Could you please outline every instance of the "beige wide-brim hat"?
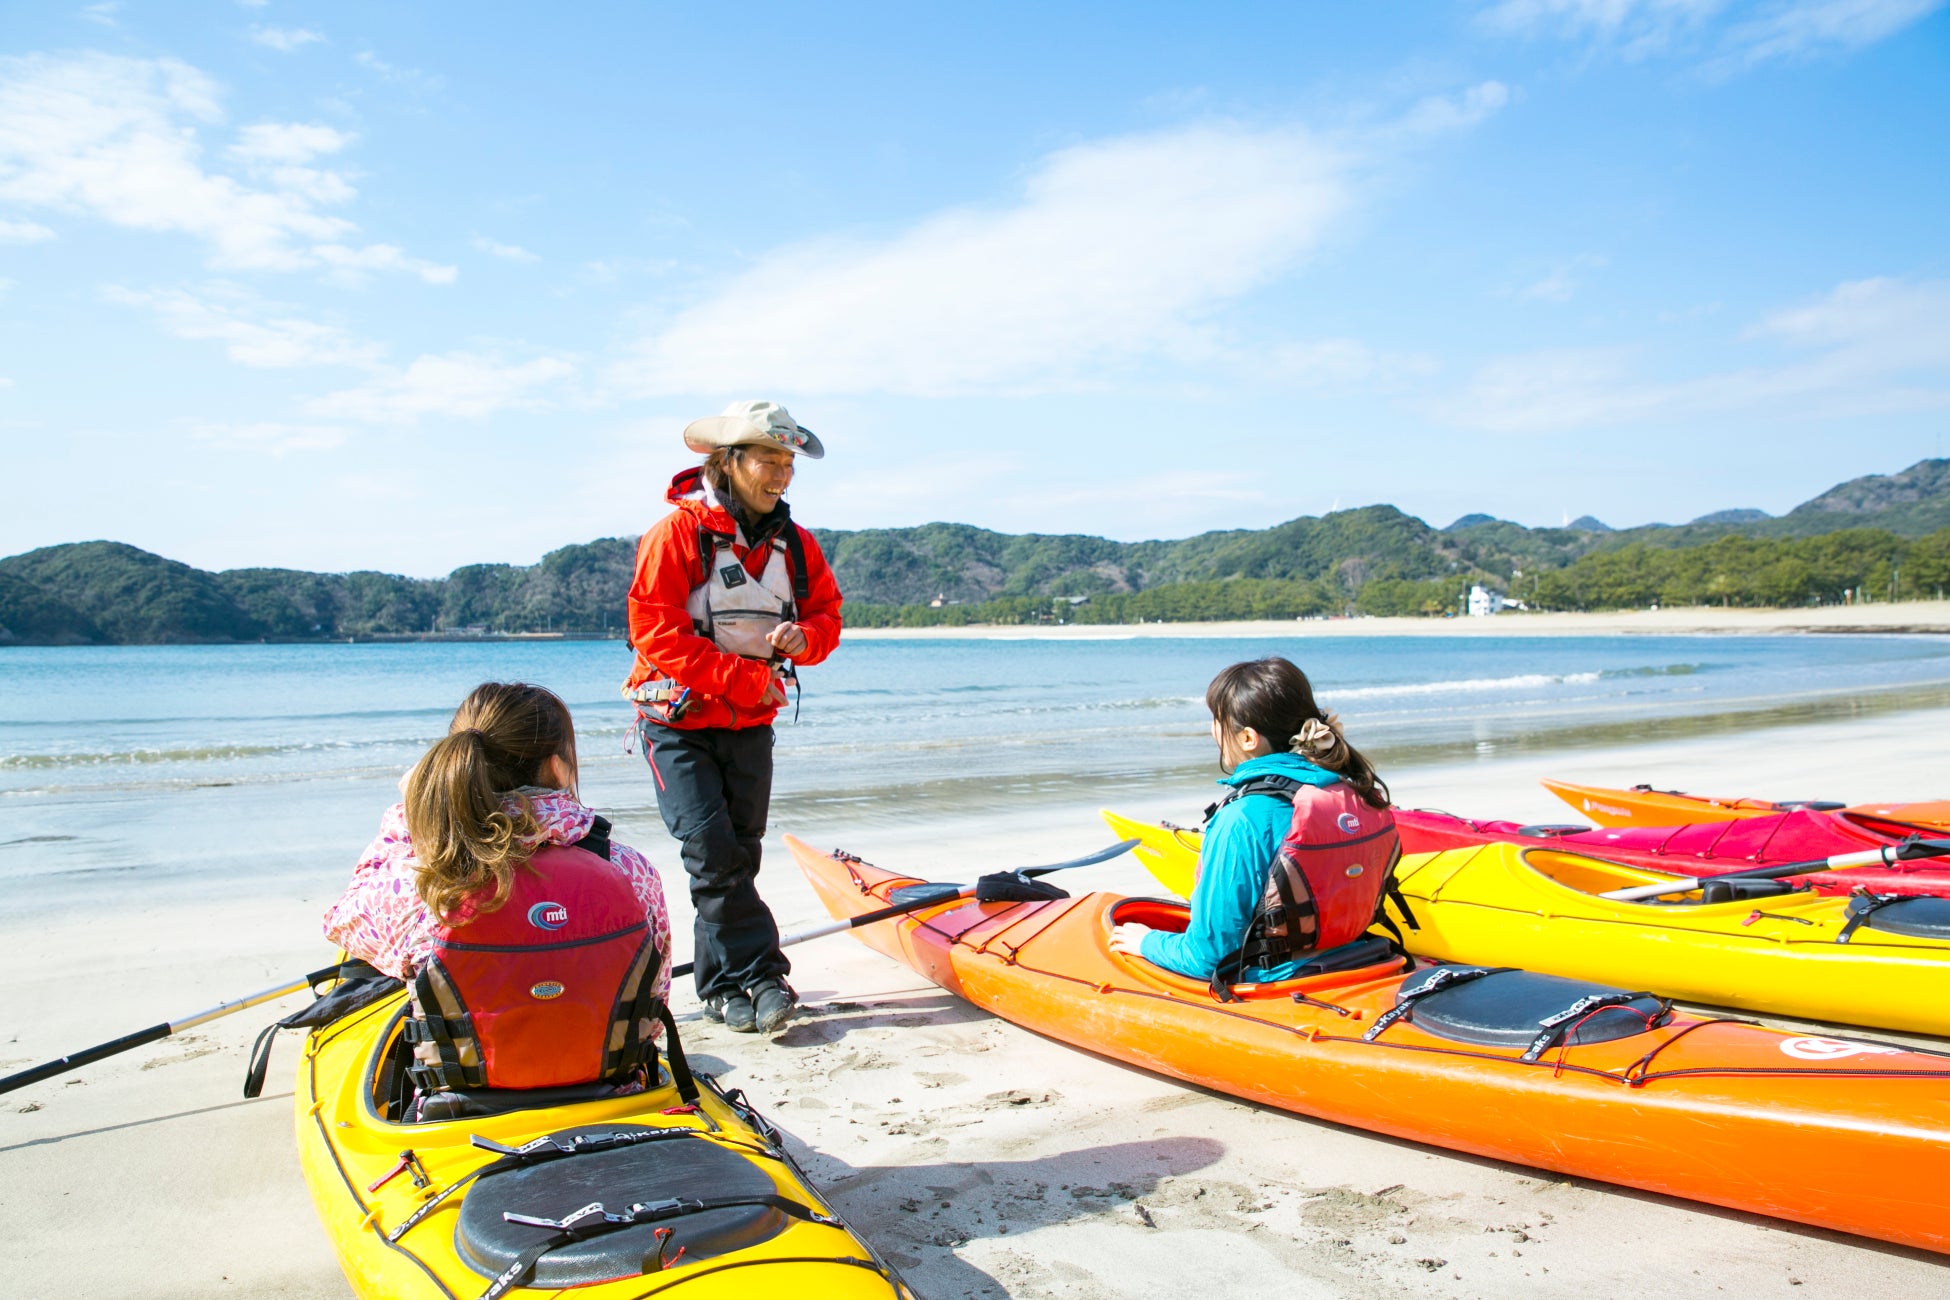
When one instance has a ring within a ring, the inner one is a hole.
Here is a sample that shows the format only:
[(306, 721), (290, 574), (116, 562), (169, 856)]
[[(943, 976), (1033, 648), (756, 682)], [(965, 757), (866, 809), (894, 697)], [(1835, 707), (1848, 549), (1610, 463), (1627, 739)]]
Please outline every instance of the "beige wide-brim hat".
[(824, 456), (823, 444), (813, 433), (799, 425), (784, 407), (774, 402), (762, 400), (741, 400), (732, 403), (721, 415), (692, 421), (683, 431), (684, 442), (691, 451), (707, 455), (718, 449), (749, 445), (782, 446), (795, 454), (817, 459)]

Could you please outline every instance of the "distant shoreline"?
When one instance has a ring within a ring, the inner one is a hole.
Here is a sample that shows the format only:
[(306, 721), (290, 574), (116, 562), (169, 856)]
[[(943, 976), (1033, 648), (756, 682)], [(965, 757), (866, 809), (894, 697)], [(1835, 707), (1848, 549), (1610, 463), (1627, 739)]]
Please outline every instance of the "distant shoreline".
[(847, 639), (997, 639), (1097, 640), (1145, 637), (1203, 639), (1387, 636), (1397, 637), (1748, 634), (1950, 634), (1950, 600), (1793, 609), (1756, 609), (1693, 607), (1650, 610), (1549, 613), (1507, 611), (1496, 616), (1443, 618), (1397, 617), (1121, 624), (1005, 625), (846, 629)]

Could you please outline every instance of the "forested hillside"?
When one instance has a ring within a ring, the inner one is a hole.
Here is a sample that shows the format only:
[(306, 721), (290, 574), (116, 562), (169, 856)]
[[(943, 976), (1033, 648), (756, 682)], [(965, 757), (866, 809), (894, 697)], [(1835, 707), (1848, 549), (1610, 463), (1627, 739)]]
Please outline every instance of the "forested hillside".
[[(1058, 620), (1103, 623), (1365, 614), (1440, 614), (1455, 610), (1470, 584), (1480, 582), (1543, 609), (1601, 609), (1660, 604), (1801, 605), (1855, 599), (1938, 597), (1950, 583), (1950, 460), (1928, 460), (1895, 475), (1851, 479), (1776, 519), (1754, 510), (1724, 510), (1683, 525), (1613, 530), (1588, 517), (1562, 528), (1534, 528), (1473, 514), (1440, 529), (1387, 505), (1295, 519), (1268, 529), (1212, 532), (1181, 540), (1126, 543), (1082, 535), (1002, 534), (957, 523), (861, 531), (815, 530), (839, 577), (852, 626), (951, 625)], [(473, 565), (432, 580), (369, 572), (330, 574), (264, 568), (207, 572), (121, 543), (102, 541), (53, 546), (0, 560), (0, 644), (124, 644), (536, 633), (614, 635), (621, 631), (636, 539), (613, 538), (562, 547), (532, 566)]]

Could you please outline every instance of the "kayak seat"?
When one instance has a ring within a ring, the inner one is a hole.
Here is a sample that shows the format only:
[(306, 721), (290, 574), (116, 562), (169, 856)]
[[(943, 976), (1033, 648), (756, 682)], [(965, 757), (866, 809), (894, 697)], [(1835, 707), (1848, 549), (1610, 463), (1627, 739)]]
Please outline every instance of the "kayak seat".
[(550, 1108), (613, 1097), (618, 1090), (615, 1084), (598, 1082), (571, 1086), (521, 1090), (499, 1089), (447, 1090), (419, 1095), (417, 1102), (417, 1122), (438, 1122), (456, 1119), (485, 1117), (526, 1109)]
[[(1544, 1022), (1565, 1012), (1589, 996), (1622, 995), (1626, 991), (1590, 982), (1517, 970), (1498, 971), (1425, 994), (1418, 991), (1448, 967), (1435, 966), (1412, 976), (1399, 988), (1396, 1001), (1413, 1003), (1408, 1019), (1419, 1028), (1438, 1037), (1472, 1045), (1509, 1048), (1531, 1046), (1546, 1029)], [(1586, 1014), (1577, 1026), (1555, 1041), (1579, 1044), (1606, 1042), (1643, 1033), (1663, 1019), (1670, 1009), (1656, 998), (1643, 994), (1622, 1005), (1600, 1007)]]
[[(504, 1212), (560, 1220), (597, 1201), (612, 1213), (624, 1213), (632, 1205), (666, 1199), (779, 1195), (778, 1186), (755, 1162), (707, 1139), (658, 1141), (549, 1161), (481, 1177), (464, 1198), (453, 1234), (457, 1252), (466, 1265), (484, 1277), (497, 1277), (527, 1249), (556, 1236), (554, 1229), (504, 1221)], [(659, 1225), (673, 1230), (662, 1249), (667, 1260), (682, 1247), (684, 1263), (744, 1250), (778, 1235), (789, 1222), (780, 1210), (763, 1205), (717, 1209), (628, 1227), (557, 1247), (539, 1258), (529, 1288), (574, 1287), (656, 1271)], [(611, 1124), (568, 1129), (551, 1135), (566, 1140), (582, 1134), (642, 1131), (645, 1125)]]
[(1950, 897), (1918, 896), (1883, 905), (1869, 914), (1865, 923), (1868, 927), (1894, 934), (1917, 937), (1950, 940)]
[(1702, 882), (1700, 905), (1740, 901), (1790, 894), (1805, 888), (1784, 880), (1723, 880)]
[(1377, 935), (1365, 935), (1347, 944), (1313, 954), (1305, 959), (1294, 978), (1304, 978), (1380, 964), (1396, 957), (1396, 950), (1386, 937)]

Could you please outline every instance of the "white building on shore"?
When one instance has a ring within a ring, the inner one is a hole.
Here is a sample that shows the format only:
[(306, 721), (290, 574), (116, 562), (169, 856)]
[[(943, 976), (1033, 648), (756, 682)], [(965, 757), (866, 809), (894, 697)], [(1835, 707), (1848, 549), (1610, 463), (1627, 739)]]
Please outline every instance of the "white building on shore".
[(1478, 584), (1472, 586), (1468, 598), (1467, 612), (1470, 617), (1492, 616), (1499, 613), (1506, 607), (1506, 602), (1502, 594)]

